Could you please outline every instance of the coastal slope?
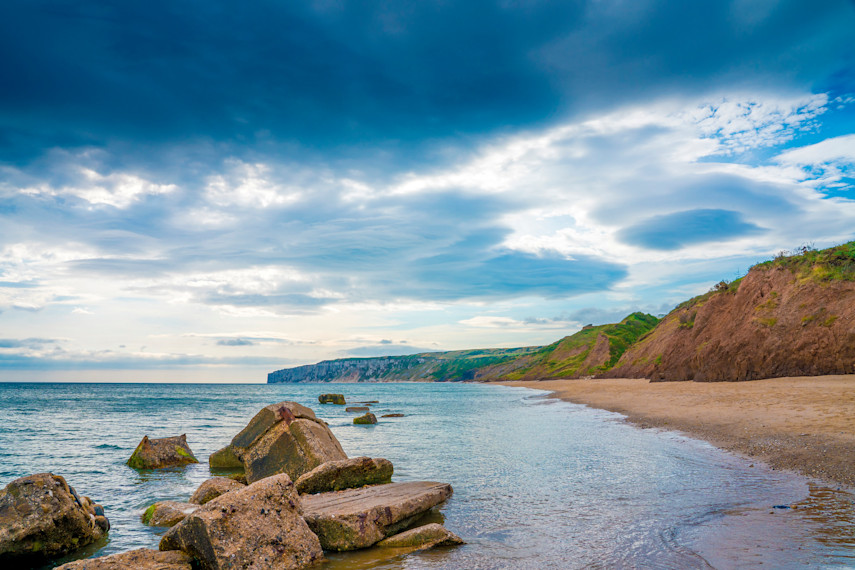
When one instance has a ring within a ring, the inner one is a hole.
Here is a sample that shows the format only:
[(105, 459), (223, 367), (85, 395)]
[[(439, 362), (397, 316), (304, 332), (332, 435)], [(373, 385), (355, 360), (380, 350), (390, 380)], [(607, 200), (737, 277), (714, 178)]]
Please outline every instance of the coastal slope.
[(821, 251), (806, 250), (795, 256), (782, 257), (754, 266), (745, 277), (732, 283), (721, 282), (709, 292), (681, 304), (663, 319), (653, 331), (627, 350), (613, 368), (603, 373), (603, 377), (649, 378), (653, 381), (737, 381), (790, 376), (810, 376), (855, 373), (855, 241)]

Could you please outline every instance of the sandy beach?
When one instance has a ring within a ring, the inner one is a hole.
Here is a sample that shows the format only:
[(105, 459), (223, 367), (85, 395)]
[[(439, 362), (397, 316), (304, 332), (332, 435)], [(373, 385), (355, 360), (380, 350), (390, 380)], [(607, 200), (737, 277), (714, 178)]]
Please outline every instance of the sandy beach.
[(558, 398), (627, 415), (627, 420), (643, 428), (655, 427), (676, 430), (707, 441), (721, 448), (751, 457), (778, 469), (792, 470), (814, 478), (855, 488), (855, 374), (814, 377), (794, 377), (727, 383), (666, 382), (651, 383), (644, 379), (556, 380), (500, 383), (504, 385), (549, 390)]

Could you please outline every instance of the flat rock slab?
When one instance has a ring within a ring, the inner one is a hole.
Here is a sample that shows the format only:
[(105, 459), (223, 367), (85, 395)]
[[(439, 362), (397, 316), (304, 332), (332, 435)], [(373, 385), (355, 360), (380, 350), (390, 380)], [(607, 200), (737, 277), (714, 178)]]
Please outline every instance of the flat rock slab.
[(441, 525), (437, 523), (432, 523), (427, 525), (422, 526), (394, 535), (377, 543), (378, 547), (395, 548), (422, 549), (431, 548), (435, 546), (448, 546), (466, 544), (461, 538), (446, 529)]
[(351, 550), (368, 547), (408, 526), (420, 515), (449, 498), (454, 493), (450, 484), (436, 482), (407, 482), (373, 486), (334, 492), (302, 496), (303, 516), (311, 529), (317, 535), (324, 549), (339, 551)]
[(137, 549), (131, 551), (113, 555), (76, 561), (59, 566), (54, 570), (126, 570), (130, 569), (139, 570), (192, 570), (191, 562), (193, 557), (181, 551), (168, 551), (164, 552), (150, 549)]

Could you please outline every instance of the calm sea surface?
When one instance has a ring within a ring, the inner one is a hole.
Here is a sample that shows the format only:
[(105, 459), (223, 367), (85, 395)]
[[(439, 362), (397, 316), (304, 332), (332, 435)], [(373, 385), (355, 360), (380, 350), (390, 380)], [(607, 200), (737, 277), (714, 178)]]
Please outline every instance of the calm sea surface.
[[(324, 568), (742, 568), (855, 567), (855, 510), (851, 493), (813, 485), (800, 477), (770, 470), (720, 451), (707, 444), (665, 432), (639, 429), (623, 423), (619, 415), (545, 398), (541, 391), (471, 384), (325, 384), (281, 385), (0, 384), (0, 488), (19, 476), (48, 471), (64, 476), (78, 491), (103, 504), (112, 525), (108, 541), (90, 548), (84, 555), (104, 555), (141, 547), (156, 548), (162, 530), (147, 528), (138, 520), (145, 507), (158, 500), (185, 500), (210, 474), (205, 460), (211, 452), (225, 445), (262, 406), (289, 399), (311, 407), (328, 422), (349, 456), (387, 457), (395, 465), (394, 481), (434, 480), (452, 483), (456, 493), (434, 516), (469, 544), (386, 559), (380, 549), (331, 555)], [(124, 464), (143, 435), (160, 437), (185, 433), (201, 464), (182, 469), (138, 473)], [(400, 411), (407, 417), (383, 419), (375, 426), (354, 426), (343, 407), (317, 404), (318, 393), (343, 392), (349, 400), (380, 400), (372, 409), (376, 415)], [(775, 505), (794, 505), (798, 508), (780, 509)]]

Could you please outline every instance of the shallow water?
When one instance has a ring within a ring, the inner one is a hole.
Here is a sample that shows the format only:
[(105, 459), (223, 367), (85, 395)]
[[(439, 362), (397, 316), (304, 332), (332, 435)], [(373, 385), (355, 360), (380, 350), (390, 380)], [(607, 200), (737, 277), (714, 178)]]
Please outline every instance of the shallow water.
[[(707, 444), (663, 431), (639, 429), (621, 422), (621, 416), (543, 397), (543, 391), (472, 384), (314, 384), (292, 385), (0, 384), (0, 486), (26, 474), (48, 471), (63, 475), (77, 490), (103, 504), (112, 526), (107, 543), (93, 546), (81, 554), (104, 555), (141, 547), (156, 548), (162, 530), (147, 528), (138, 517), (154, 500), (185, 500), (210, 474), (205, 460), (211, 452), (225, 445), (263, 405), (290, 399), (311, 407), (329, 424), (349, 456), (387, 457), (395, 464), (395, 481), (432, 480), (450, 482), (455, 490), (454, 496), (432, 516), (467, 541), (467, 545), (404, 555), (371, 549), (356, 553), (330, 554), (324, 568), (585, 568), (589, 567), (726, 568), (757, 566), (787, 568), (855, 566), (855, 509), (852, 494), (815, 485), (800, 477), (772, 470), (720, 451)], [(186, 433), (191, 447), (203, 463), (182, 469), (137, 472), (124, 464), (143, 435), (160, 437)], [(317, 404), (318, 393), (343, 392), (349, 401), (380, 400), (371, 409), (377, 415), (399, 411), (407, 417), (383, 419), (375, 426), (354, 426), (343, 407)]]

